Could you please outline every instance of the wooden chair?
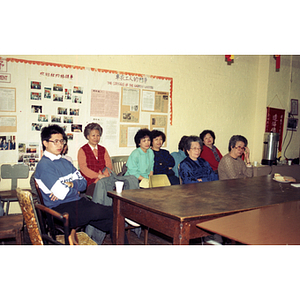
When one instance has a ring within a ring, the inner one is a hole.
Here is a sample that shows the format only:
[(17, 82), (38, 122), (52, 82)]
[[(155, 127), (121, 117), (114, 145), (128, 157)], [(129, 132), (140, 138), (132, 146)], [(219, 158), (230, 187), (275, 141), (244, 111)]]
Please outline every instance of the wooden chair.
[(34, 245), (43, 245), (43, 243), (40, 228), (37, 219), (36, 213), (33, 205), (33, 201), (31, 196), (31, 192), (22, 190), (18, 187), (16, 191), (24, 219), (28, 232), (31, 242)]
[(157, 174), (155, 175), (150, 175), (149, 178), (149, 187), (151, 188), (158, 187), (171, 186), (171, 184), (169, 180), (167, 175), (165, 174)]
[[(61, 214), (41, 204), (37, 203), (34, 206), (31, 192), (22, 190), (19, 188), (17, 188), (16, 192), (20, 204), (24, 219), (29, 235), (31, 241), (33, 245), (47, 245), (51, 244), (58, 245), (66, 245), (70, 244), (70, 238), (74, 245), (80, 244), (83, 238), (85, 242), (82, 244), (89, 245), (97, 245), (94, 241), (89, 238), (85, 233), (81, 233), (78, 237), (74, 228), (70, 234), (69, 224), (69, 217), (68, 213)], [(60, 226), (63, 228), (64, 232), (63, 234), (57, 234), (58, 232), (57, 227), (53, 224), (60, 223)], [(71, 234), (73, 236), (69, 238)]]
[(128, 159), (129, 156), (113, 156), (111, 157), (113, 168), (113, 170), (117, 175), (121, 173), (123, 169), (123, 166), (127, 164), (126, 163)]
[(37, 198), (39, 203), (43, 205), (44, 205), (44, 203), (42, 195), (38, 185), (35, 179), (34, 180), (35, 186), (38, 198)]
[[(11, 179), (11, 188), (10, 190), (0, 191), (0, 199), (3, 203), (7, 203), (6, 204), (5, 216), (9, 214), (9, 209), (11, 201), (12, 202), (17, 202), (18, 200), (16, 192), (16, 190), (18, 183), (18, 179), (24, 179), (28, 178), (29, 174), (29, 166), (24, 164), (18, 164), (12, 165), (8, 164), (4, 164), (2, 165), (1, 166), (1, 178), (4, 179)], [(27, 190), (30, 191), (30, 189)]]
[(180, 163), (178, 165), (178, 174), (180, 185), (182, 185), (182, 179), (180, 175), (179, 176)]
[(23, 215), (21, 214), (16, 214), (12, 215), (2, 216), (0, 218), (0, 240), (11, 238), (15, 238), (16, 242), (17, 245), (21, 245), (23, 242)]
[(71, 233), (69, 236), (69, 244), (72, 245), (99, 245), (94, 241), (84, 232), (81, 231), (77, 232), (74, 228), (73, 230), (72, 228)]

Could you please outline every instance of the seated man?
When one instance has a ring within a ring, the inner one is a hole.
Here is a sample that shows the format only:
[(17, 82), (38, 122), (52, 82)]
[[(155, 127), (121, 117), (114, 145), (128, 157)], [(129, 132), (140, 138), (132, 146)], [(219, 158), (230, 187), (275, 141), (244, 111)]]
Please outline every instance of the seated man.
[(42, 194), (45, 206), (46, 206), (60, 213), (69, 213), (69, 217), (70, 229), (74, 228), (84, 226), (89, 224), (101, 230), (109, 233), (112, 239), (113, 214), (113, 210), (111, 206), (106, 206), (95, 203), (85, 198), (80, 198), (79, 192), (84, 191), (87, 183), (78, 170), (74, 167), (72, 163), (65, 159), (62, 159), (60, 154), (65, 143), (66, 139), (64, 130), (59, 125), (49, 125), (48, 127), (44, 127), (41, 132), (41, 138), (43, 146), (44, 154), (40, 161), (37, 165), (35, 173), (35, 178)]

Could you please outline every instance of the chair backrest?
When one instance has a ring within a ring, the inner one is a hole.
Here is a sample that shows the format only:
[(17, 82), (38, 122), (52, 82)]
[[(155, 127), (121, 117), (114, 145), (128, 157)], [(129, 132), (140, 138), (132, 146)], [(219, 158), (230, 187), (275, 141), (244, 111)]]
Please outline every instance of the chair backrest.
[(29, 166), (24, 164), (17, 164), (13, 165), (7, 164), (2, 164), (1, 167), (1, 178), (6, 179), (11, 179), (11, 190), (15, 190), (17, 187), (17, 180), (20, 179), (24, 179), (28, 178), (29, 174)]
[(158, 174), (154, 175), (150, 175), (149, 178), (149, 187), (151, 188), (158, 187), (169, 186), (171, 185), (169, 180), (166, 174)]
[(122, 171), (123, 166), (125, 165), (127, 161), (129, 156), (113, 156), (111, 157), (113, 168), (113, 170), (117, 175), (121, 173)]
[[(68, 213), (61, 214), (41, 204), (37, 203), (33, 204), (32, 194), (28, 191), (17, 188), (16, 190), (23, 216), (28, 232), (32, 245), (58, 244), (57, 245), (65, 244), (69, 244), (69, 217)], [(58, 220), (63, 229), (64, 233), (61, 242), (57, 241), (56, 236), (57, 230), (56, 225), (54, 219)]]
[(179, 173), (180, 166), (180, 162), (178, 165), (178, 174), (180, 185), (182, 185), (182, 179)]
[(38, 185), (35, 179), (34, 178), (35, 188), (38, 195), (39, 200), (39, 204), (40, 202), (43, 206), (44, 204), (44, 203), (42, 195)]
[(16, 189), (18, 199), (19, 201), (23, 216), (28, 232), (31, 241), (33, 245), (43, 245), (42, 237), (41, 232), (36, 213), (34, 207), (31, 192), (22, 190), (19, 188)]

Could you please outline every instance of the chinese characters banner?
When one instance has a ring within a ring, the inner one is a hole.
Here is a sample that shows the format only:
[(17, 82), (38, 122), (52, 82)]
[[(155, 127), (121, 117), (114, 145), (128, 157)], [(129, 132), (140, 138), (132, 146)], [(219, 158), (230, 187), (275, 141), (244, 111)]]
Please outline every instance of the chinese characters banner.
[(270, 132), (279, 133), (279, 141), (278, 150), (281, 151), (282, 147), (283, 130), (284, 120), (285, 110), (281, 109), (277, 109), (269, 107), (267, 107), (267, 112), (266, 123), (265, 132)]

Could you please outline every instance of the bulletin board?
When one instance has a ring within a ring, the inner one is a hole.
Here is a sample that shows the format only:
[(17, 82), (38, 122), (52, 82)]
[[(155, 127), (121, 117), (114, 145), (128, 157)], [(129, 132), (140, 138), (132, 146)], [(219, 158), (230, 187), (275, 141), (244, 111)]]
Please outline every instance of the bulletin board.
[[(68, 137), (69, 155), (76, 162), (79, 148), (87, 142), (83, 134), (84, 127), (91, 122), (97, 122), (102, 126), (103, 132), (100, 142), (108, 151), (111, 156), (118, 155), (128, 155), (134, 150), (135, 146), (133, 138), (136, 131), (141, 128), (156, 129), (162, 129), (168, 138), (164, 147), (168, 147), (168, 139), (172, 122), (172, 93), (173, 79), (168, 77), (132, 73), (123, 71), (109, 70), (37, 61), (31, 61), (5, 57), (0, 58), (0, 72), (9, 75), (11, 79), (9, 83), (0, 81), (0, 96), (4, 101), (9, 102), (7, 107), (0, 111), (0, 136), (9, 137), (13, 136), (16, 145), (15, 149), (9, 149), (4, 155), (0, 155), (0, 163), (29, 163), (33, 170), (42, 153), (42, 146), (40, 140), (41, 129), (49, 124), (57, 124), (63, 127)], [(11, 127), (3, 127), (8, 123)], [(15, 101), (15, 108), (12, 102)]]

